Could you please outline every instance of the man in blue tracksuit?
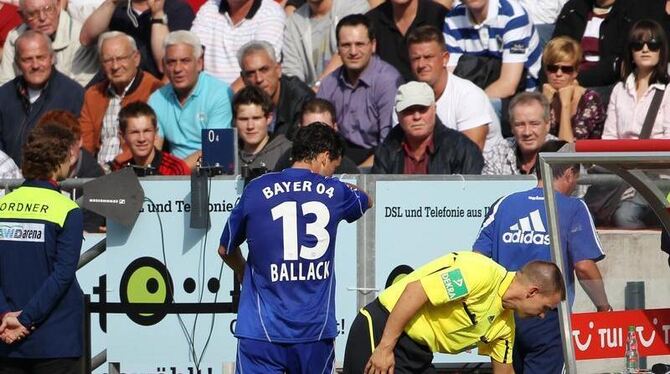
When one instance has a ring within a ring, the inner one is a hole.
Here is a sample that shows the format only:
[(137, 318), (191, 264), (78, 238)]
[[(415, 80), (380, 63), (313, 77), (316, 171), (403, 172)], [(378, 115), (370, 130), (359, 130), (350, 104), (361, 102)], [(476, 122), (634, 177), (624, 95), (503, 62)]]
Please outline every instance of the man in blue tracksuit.
[[(544, 191), (540, 173), (538, 168), (538, 186), (530, 190), (504, 196), (494, 203), (485, 219), (477, 239), (473, 246), (473, 250), (490, 257), (510, 271), (516, 271), (532, 260), (552, 261), (544, 201)], [(602, 278), (596, 262), (605, 257), (589, 212), (583, 200), (569, 196), (575, 188), (579, 172), (579, 164), (553, 166), (555, 193), (561, 243), (563, 253), (568, 301), (572, 304), (574, 300), (574, 278), (575, 274), (599, 312), (611, 310), (604, 288)], [(516, 328), (513, 362), (515, 373), (528, 374), (538, 373), (547, 374), (561, 373), (563, 369), (563, 355), (557, 310), (552, 310), (542, 319), (524, 319), (515, 318)], [(547, 141), (539, 152), (555, 152), (565, 145), (566, 141)]]
[(79, 368), (78, 361), (82, 353), (83, 294), (76, 280), (75, 275), (82, 242), (83, 222), (81, 209), (71, 200), (60, 193), (56, 180), (63, 179), (68, 175), (70, 162), (70, 149), (76, 142), (72, 133), (61, 127), (45, 124), (32, 131), (23, 149), (23, 174), (26, 180), (22, 186), (0, 199), (0, 314), (2, 321), (0, 328), (0, 374), (66, 374), (77, 373)]

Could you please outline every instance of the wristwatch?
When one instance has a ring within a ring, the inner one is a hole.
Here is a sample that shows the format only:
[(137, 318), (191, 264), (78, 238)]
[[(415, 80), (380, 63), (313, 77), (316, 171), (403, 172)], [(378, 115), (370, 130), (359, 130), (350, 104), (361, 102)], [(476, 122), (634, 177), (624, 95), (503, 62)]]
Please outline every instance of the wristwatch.
[(167, 26), (168, 24), (168, 18), (166, 14), (159, 18), (152, 18), (151, 20), (151, 24), (162, 24)]

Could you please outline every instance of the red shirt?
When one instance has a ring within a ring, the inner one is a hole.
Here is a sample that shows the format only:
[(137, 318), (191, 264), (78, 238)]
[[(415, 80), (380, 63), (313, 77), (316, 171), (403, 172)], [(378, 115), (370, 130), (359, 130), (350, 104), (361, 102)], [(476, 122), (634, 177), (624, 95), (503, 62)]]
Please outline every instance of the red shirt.
[[(166, 152), (156, 150), (155, 156), (150, 165), (155, 170), (157, 175), (190, 175), (190, 170), (188, 165), (182, 160)], [(111, 167), (114, 172), (124, 167), (131, 166), (133, 162), (132, 158), (123, 160), (119, 160), (118, 156), (112, 163)]]
[[(592, 10), (587, 17), (587, 27), (580, 43), (582, 48), (583, 56), (580, 66), (580, 71), (585, 71), (594, 67), (597, 66), (600, 55), (599, 47), (600, 39), (600, 27), (593, 27), (596, 25), (600, 25), (608, 15), (608, 13), (602, 14), (595, 14)], [(593, 35), (589, 33), (593, 31)]]
[(430, 140), (425, 149), (425, 151), (422, 156), (418, 159), (414, 157), (413, 152), (406, 141), (403, 141), (401, 145), (404, 155), (404, 167), (403, 174), (428, 174), (428, 164), (430, 159), (429, 156), (434, 153), (434, 145), (432, 135)]
[(4, 44), (7, 36), (10, 31), (22, 23), (22, 21), (18, 12), (18, 8), (12, 5), (3, 3), (0, 9), (0, 49)]
[(193, 10), (194, 13), (197, 13), (200, 8), (207, 0), (187, 0), (186, 2), (190, 5)]

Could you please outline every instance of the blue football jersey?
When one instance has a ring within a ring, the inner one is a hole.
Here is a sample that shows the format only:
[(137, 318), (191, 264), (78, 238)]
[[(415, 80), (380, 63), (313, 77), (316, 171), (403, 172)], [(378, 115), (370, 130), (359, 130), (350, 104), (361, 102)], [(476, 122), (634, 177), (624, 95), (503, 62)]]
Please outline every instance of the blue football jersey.
[[(361, 217), (367, 208), (368, 202), (367, 195), (351, 188), (339, 180), (318, 175), (306, 169), (290, 168), (279, 172), (266, 174), (253, 180), (245, 189), (237, 206), (233, 209), (219, 242), (229, 251), (246, 241), (249, 249), (235, 333), (237, 337), (266, 340), (271, 342), (288, 343), (310, 342), (335, 337), (337, 333), (334, 299), (335, 292), (334, 255), (337, 227), (340, 221), (352, 222)], [(352, 256), (357, 255), (352, 247)]]
[[(552, 261), (545, 206), (543, 188), (535, 188), (530, 190), (516, 193), (503, 197), (492, 205), (483, 223), (473, 249), (490, 257), (510, 271), (516, 271), (532, 260)], [(580, 261), (589, 259), (598, 261), (605, 257), (590, 214), (583, 200), (555, 192), (561, 244), (566, 271), (568, 299), (571, 304), (574, 300), (574, 264)]]

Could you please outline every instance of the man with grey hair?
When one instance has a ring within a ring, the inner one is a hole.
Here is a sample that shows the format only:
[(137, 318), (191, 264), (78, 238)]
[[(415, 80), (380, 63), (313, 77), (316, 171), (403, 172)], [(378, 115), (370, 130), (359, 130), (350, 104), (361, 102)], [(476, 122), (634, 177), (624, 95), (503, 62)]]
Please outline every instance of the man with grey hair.
[(302, 81), (298, 78), (282, 74), (282, 66), (276, 61), (274, 47), (268, 41), (251, 41), (240, 48), (238, 59), (241, 70), (241, 76), (245, 85), (257, 85), (268, 94), (272, 100), (274, 108), (273, 119), (268, 130), (273, 133), (283, 134), (290, 139), (297, 128), (302, 107), (304, 103), (314, 97), (314, 92)]
[(104, 0), (98, 2), (99, 6), (86, 20), (83, 25), (80, 36), (80, 41), (85, 45), (92, 45), (104, 31), (119, 31), (125, 33), (134, 39), (137, 44), (140, 57), (140, 65), (142, 69), (157, 77), (162, 77), (162, 69), (160, 65), (162, 58), (162, 44), (165, 37), (170, 31), (189, 30), (195, 16), (190, 6), (184, 0), (131, 0)]
[(17, 165), (21, 165), (22, 147), (26, 140), (30, 131), (45, 112), (56, 109), (65, 110), (75, 115), (79, 114), (83, 99), (83, 89), (79, 84), (58, 71), (53, 65), (55, 58), (50, 39), (43, 33), (31, 30), (27, 30), (18, 37), (12, 47), (14, 50), (12, 54), (19, 69), (20, 74), (0, 87), (0, 145), (0, 149), (12, 158)]
[(515, 96), (509, 104), (509, 115), (510, 125), (513, 136), (505, 139), (505, 141), (496, 143), (494, 147), (488, 152), (484, 168), (481, 174), (490, 175), (532, 174), (535, 172), (538, 151), (547, 140), (556, 140), (557, 138), (549, 133), (549, 124), (550, 108), (547, 99), (540, 92), (522, 92)]
[(264, 40), (269, 42), (273, 45), (279, 60), (282, 50), (283, 33), (285, 26), (285, 15), (281, 6), (276, 1), (258, 0), (219, 0), (205, 2), (200, 8), (193, 23), (191, 30), (200, 38), (207, 51), (204, 62), (207, 72), (229, 84), (237, 91), (244, 85), (238, 73), (237, 54), (241, 46), (252, 40)]
[(152, 94), (148, 102), (158, 116), (159, 130), (159, 138), (156, 145), (161, 150), (166, 140), (169, 145), (169, 149), (172, 154), (186, 161), (190, 168), (194, 168), (201, 155), (201, 130), (212, 128), (230, 128), (232, 120), (231, 98), (232, 92), (229, 85), (203, 71), (203, 49), (199, 38), (193, 32), (181, 30), (169, 33), (163, 44), (164, 52), (163, 63), (165, 74), (169, 80), (168, 84)]
[(134, 39), (126, 34), (116, 31), (102, 33), (98, 39), (98, 52), (105, 79), (87, 89), (85, 94), (83, 107), (79, 121), (81, 126), (83, 147), (96, 156), (98, 161), (106, 171), (110, 171), (111, 162), (126, 148), (121, 146), (118, 134), (118, 114), (122, 107), (134, 101), (146, 102), (154, 91), (161, 87), (162, 83), (150, 74), (139, 69), (141, 59)]
[(80, 85), (85, 86), (97, 71), (98, 67), (95, 50), (82, 46), (78, 39), (81, 25), (70, 17), (67, 12), (61, 10), (60, 2), (55, 0), (21, 0), (18, 5), (23, 24), (10, 32), (5, 42), (2, 59), (0, 66), (0, 85), (11, 80), (21, 72), (18, 65), (14, 64), (15, 56), (15, 44), (18, 37), (29, 29), (45, 33), (51, 40), (55, 56), (54, 62), (57, 69), (65, 75), (77, 81)]

